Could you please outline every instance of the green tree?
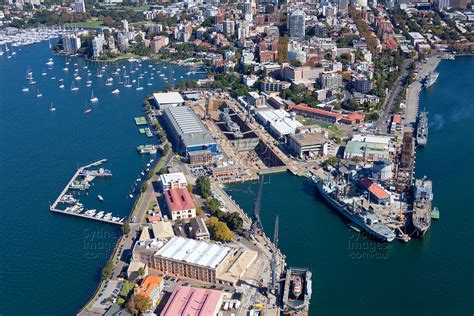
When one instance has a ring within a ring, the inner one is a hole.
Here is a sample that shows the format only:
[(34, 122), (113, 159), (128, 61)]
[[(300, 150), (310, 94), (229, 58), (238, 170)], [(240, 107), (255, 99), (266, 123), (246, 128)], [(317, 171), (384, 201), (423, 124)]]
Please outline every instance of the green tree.
[(152, 307), (152, 302), (150, 298), (142, 295), (136, 294), (135, 294), (131, 296), (126, 305), (126, 309), (133, 315), (137, 315), (141, 314), (145, 312)]
[(210, 217), (206, 223), (211, 235), (211, 239), (219, 241), (224, 241), (224, 242), (232, 240), (233, 236), (233, 234), (225, 223), (220, 221), (215, 217)]
[(326, 166), (331, 165), (329, 166), (334, 166), (338, 163), (338, 159), (335, 157), (330, 157), (326, 159), (323, 164)]
[(138, 272), (138, 276), (141, 277), (143, 277), (145, 275), (145, 271), (143, 267), (140, 267), (137, 272)]
[(125, 221), (122, 226), (122, 230), (125, 235), (128, 235), (129, 234), (131, 230), (130, 223), (127, 221)]
[(209, 178), (205, 176), (200, 176), (196, 181), (196, 186), (198, 189), (202, 197), (206, 199), (210, 197), (212, 193), (210, 182)]
[(108, 260), (105, 266), (102, 271), (102, 279), (104, 280), (109, 278), (112, 274), (114, 268), (114, 264), (112, 260)]
[(144, 181), (141, 186), (141, 192), (145, 192), (148, 188), (148, 182), (146, 181)]
[(218, 211), (220, 210), (220, 201), (215, 198), (211, 198), (206, 201), (206, 205), (209, 209), (211, 214), (213, 215)]
[(190, 183), (187, 184), (187, 189), (189, 193), (192, 193), (193, 189), (193, 185)]

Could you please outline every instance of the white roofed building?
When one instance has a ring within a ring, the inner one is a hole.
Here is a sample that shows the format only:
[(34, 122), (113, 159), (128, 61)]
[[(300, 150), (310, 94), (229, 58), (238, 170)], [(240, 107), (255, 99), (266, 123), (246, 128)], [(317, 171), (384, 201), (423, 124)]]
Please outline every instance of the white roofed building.
[(153, 93), (153, 95), (154, 101), (159, 110), (163, 110), (167, 108), (183, 105), (185, 101), (179, 92), (169, 92), (167, 93)]
[(142, 241), (136, 244), (133, 251), (133, 260), (137, 260), (148, 264), (150, 268), (172, 275), (195, 279), (206, 282), (230, 285), (235, 285), (247, 270), (250, 265), (257, 259), (257, 252), (244, 248), (239, 248), (229, 247), (207, 242), (175, 236), (171, 238), (168, 242)]
[(187, 186), (187, 182), (185, 177), (183, 173), (179, 172), (174, 172), (176, 173), (169, 173), (160, 175), (160, 183), (162, 190), (168, 190), (174, 188), (184, 188)]
[(294, 134), (298, 128), (302, 126), (302, 124), (292, 117), (289, 113), (282, 109), (268, 109), (268, 110), (257, 111), (257, 117), (261, 123), (267, 127), (274, 136), (280, 139), (290, 134)]

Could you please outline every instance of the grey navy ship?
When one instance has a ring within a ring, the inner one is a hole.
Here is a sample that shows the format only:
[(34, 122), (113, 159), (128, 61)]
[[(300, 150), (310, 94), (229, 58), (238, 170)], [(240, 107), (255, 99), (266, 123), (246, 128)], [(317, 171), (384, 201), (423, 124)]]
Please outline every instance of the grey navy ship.
[(423, 146), (427, 144), (428, 138), (428, 112), (424, 111), (423, 111), (418, 115), (417, 122), (416, 137), (416, 141), (418, 145)]
[(351, 204), (349, 199), (343, 199), (342, 193), (344, 188), (340, 188), (337, 184), (330, 180), (325, 180), (315, 177), (313, 179), (319, 192), (328, 204), (332, 207), (347, 219), (367, 233), (369, 237), (373, 237), (379, 240), (389, 242), (393, 241), (396, 237), (394, 231), (381, 221), (378, 215), (370, 211), (355, 203), (353, 199)]
[(435, 71), (432, 71), (425, 77), (424, 82), (423, 84), (424, 88), (428, 88), (434, 84), (437, 80), (439, 76), (439, 73)]
[(415, 230), (415, 234), (419, 237), (423, 237), (426, 233), (430, 227), (431, 223), (432, 202), (433, 198), (432, 187), (432, 181), (425, 177), (421, 179), (416, 179), (414, 189), (414, 198), (413, 205), (412, 222)]

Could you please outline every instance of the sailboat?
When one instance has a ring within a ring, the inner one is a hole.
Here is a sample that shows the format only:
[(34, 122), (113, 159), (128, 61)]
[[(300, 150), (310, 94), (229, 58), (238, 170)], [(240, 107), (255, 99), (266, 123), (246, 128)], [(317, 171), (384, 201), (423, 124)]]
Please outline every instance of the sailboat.
[(48, 63), (47, 61), (46, 65), (50, 66), (54, 65), (54, 61), (53, 63), (52, 58), (49, 58)]
[(96, 97), (94, 97), (93, 90), (91, 96), (90, 101), (93, 103), (95, 103), (99, 101), (100, 100)]
[(87, 108), (87, 102), (85, 103), (84, 112), (86, 114), (88, 114), (92, 112), (92, 108)]
[(71, 90), (72, 91), (78, 91), (79, 89), (80, 88), (76, 87), (75, 88), (74, 81), (72, 81)]
[(42, 76), (46, 76), (47, 74), (47, 73), (44, 69), (43, 67), (43, 72), (41, 74)]
[(151, 79), (149, 77), (147, 85), (150, 86), (152, 85)]
[(52, 102), (51, 101), (50, 111), (56, 111), (56, 107), (54, 107)]
[(37, 93), (36, 97), (38, 98), (43, 96), (42, 95), (42, 94), (39, 90), (38, 88)]
[(113, 90), (111, 93), (114, 94), (119, 94), (120, 92), (120, 90), (118, 89)]
[(60, 84), (59, 87), (61, 89), (65, 88), (64, 87), (64, 84)]
[(131, 85), (128, 78), (126, 78), (125, 82), (124, 87), (129, 88), (133, 86)]
[(22, 89), (22, 92), (28, 92), (29, 90), (29, 88), (24, 86)]
[(140, 79), (138, 79), (137, 86), (136, 90), (139, 91), (144, 89), (142, 88), (144, 87), (140, 86)]

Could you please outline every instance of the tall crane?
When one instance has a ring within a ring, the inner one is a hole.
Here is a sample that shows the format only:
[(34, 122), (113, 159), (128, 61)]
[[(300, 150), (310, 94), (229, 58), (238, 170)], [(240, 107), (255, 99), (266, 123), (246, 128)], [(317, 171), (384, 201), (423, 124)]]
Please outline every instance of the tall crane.
[(275, 248), (272, 254), (272, 257), (270, 261), (271, 271), (272, 269), (271, 282), (269, 288), (270, 290), (274, 290), (275, 292), (275, 296), (278, 296), (278, 285), (277, 272), (278, 264), (276, 256), (276, 254), (278, 247), (279, 224), (279, 216), (277, 215), (275, 219), (274, 235), (273, 240), (273, 241)]
[(259, 188), (255, 202), (253, 212), (253, 218), (251, 226), (251, 232), (254, 234), (260, 234), (263, 230), (263, 226), (260, 219), (260, 211), (262, 195), (263, 187), (263, 178), (259, 180)]

